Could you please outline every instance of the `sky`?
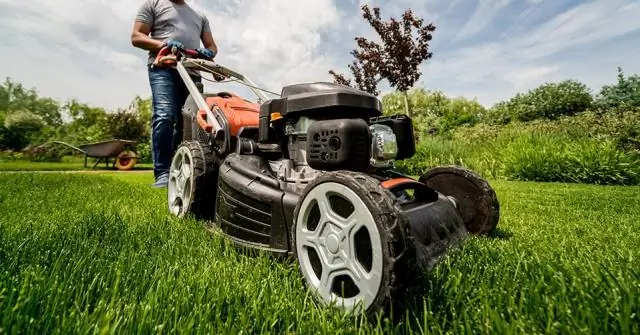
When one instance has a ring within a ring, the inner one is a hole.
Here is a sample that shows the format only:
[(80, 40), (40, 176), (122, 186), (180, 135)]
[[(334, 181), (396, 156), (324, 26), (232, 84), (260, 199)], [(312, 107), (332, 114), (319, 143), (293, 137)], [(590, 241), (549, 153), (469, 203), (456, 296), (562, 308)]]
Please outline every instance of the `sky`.
[[(434, 55), (421, 66), (422, 76), (415, 86), (477, 100), (486, 107), (544, 83), (569, 79), (579, 80), (596, 92), (605, 84), (614, 83), (619, 65), (627, 74), (640, 73), (640, 0), (367, 0), (236, 0), (222, 1), (188, 0), (189, 4), (207, 15), (220, 51), (216, 61), (246, 75), (259, 86), (278, 93), (283, 86), (302, 82), (331, 81), (330, 68), (349, 75), (347, 65), (351, 63), (350, 51), (356, 46), (354, 38), (360, 36), (376, 39), (374, 31), (361, 16), (360, 5), (364, 3), (381, 7), (382, 18), (400, 17), (407, 8), (437, 27), (429, 49)], [(0, 0), (0, 75), (36, 88), (40, 94), (64, 101), (72, 98), (110, 109), (126, 107), (136, 95), (150, 97), (145, 51), (132, 47), (130, 37), (133, 20), (142, 0)], [(251, 92), (238, 84), (205, 84), (206, 91), (233, 90), (252, 100)], [(380, 87), (383, 94), (391, 90), (384, 82)]]

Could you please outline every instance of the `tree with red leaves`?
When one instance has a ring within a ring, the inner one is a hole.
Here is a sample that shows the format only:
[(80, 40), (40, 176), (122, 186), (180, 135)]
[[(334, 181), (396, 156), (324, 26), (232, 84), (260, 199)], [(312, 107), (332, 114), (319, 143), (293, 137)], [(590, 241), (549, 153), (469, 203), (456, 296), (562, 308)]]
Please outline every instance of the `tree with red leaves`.
[[(348, 66), (352, 73), (355, 83), (353, 83), (343, 75), (331, 70), (329, 72), (337, 83), (357, 88), (375, 95), (380, 93), (377, 87), (381, 80), (386, 79), (392, 87), (403, 93), (405, 100), (405, 112), (409, 114), (408, 98), (406, 93), (422, 75), (419, 66), (433, 55), (429, 50), (429, 42), (432, 38), (432, 33), (437, 28), (432, 24), (425, 25), (423, 19), (415, 17), (410, 9), (405, 10), (401, 22), (391, 17), (387, 23), (381, 17), (379, 7), (374, 7), (372, 11), (366, 4), (361, 7), (363, 16), (374, 29), (380, 38), (381, 44), (359, 37), (355, 38), (358, 48), (349, 53), (356, 59)], [(414, 38), (414, 27), (417, 31), (417, 37)]]

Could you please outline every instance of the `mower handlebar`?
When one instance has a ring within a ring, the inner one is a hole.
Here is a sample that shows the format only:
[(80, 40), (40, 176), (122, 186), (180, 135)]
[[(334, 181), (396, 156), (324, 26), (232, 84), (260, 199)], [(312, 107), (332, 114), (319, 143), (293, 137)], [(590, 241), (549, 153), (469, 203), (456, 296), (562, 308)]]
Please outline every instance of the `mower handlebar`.
[[(164, 45), (158, 53), (155, 59), (155, 64), (162, 62), (163, 58), (168, 57), (177, 57), (177, 56), (189, 58), (194, 58), (207, 59), (200, 56), (196, 49), (182, 49), (172, 48)], [(210, 58), (206, 60), (211, 60)]]
[[(164, 46), (158, 53), (152, 65), (155, 67), (178, 67), (179, 71), (186, 68), (198, 71), (203, 71), (211, 73), (216, 81), (222, 81), (228, 78), (234, 78), (234, 80), (246, 85), (253, 91), (260, 101), (269, 100), (256, 86), (251, 80), (242, 74), (214, 62), (213, 59), (209, 59), (200, 55), (197, 50), (191, 49), (178, 49), (174, 47)], [(186, 58), (186, 60), (181, 59)]]

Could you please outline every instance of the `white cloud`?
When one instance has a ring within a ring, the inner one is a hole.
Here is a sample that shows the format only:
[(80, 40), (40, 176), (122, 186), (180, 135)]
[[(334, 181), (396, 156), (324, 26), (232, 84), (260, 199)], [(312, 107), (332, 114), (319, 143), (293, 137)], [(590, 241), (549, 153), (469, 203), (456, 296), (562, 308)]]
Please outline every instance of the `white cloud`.
[[(145, 52), (132, 47), (129, 41), (135, 13), (142, 1), (118, 0), (35, 0), (24, 2), (0, 0), (0, 28), (0, 32), (16, 36), (15, 46), (0, 46), (2, 58), (20, 51), (27, 51), (20, 59), (16, 59), (12, 67), (2, 71), (2, 75), (10, 76), (30, 86), (37, 86), (42, 93), (64, 99), (70, 95), (111, 108), (126, 105), (135, 94), (149, 95), (145, 63)], [(302, 2), (283, 0), (259, 1), (239, 0), (224, 3), (220, 8), (213, 8), (209, 1), (187, 1), (207, 13), (220, 51), (218, 61), (251, 77), (257, 82), (277, 91), (283, 85), (294, 82), (328, 78), (327, 69), (335, 67), (331, 57), (321, 47), (320, 35), (324, 30), (341, 25), (341, 16), (332, 0), (309, 0)], [(82, 62), (94, 67), (93, 71), (77, 67)], [(25, 37), (31, 37), (31, 42), (23, 43)], [(65, 77), (65, 84), (61, 86), (60, 77)], [(43, 76), (43, 67), (51, 76)]]
[[(634, 45), (617, 44), (607, 48), (597, 46), (629, 33), (640, 31), (640, 6), (632, 0), (608, 0), (584, 3), (562, 13), (553, 13), (541, 24), (520, 34), (513, 34), (499, 42), (490, 41), (474, 46), (466, 47), (434, 59), (424, 66), (427, 86), (433, 88), (443, 88), (447, 93), (475, 97), (487, 105), (509, 97), (516, 92), (529, 89), (548, 81), (561, 80), (571, 77), (582, 81), (596, 90), (603, 84), (611, 81), (615, 76), (615, 66), (620, 65), (634, 72), (640, 70), (634, 56), (640, 48)], [(563, 54), (575, 53), (570, 60), (563, 59)]]
[[(615, 66), (621, 65), (629, 72), (640, 72), (640, 64), (636, 61), (640, 46), (640, 2), (633, 0), (602, 0), (585, 2), (563, 12), (557, 10), (567, 5), (552, 1), (472, 0), (365, 0), (369, 4), (382, 6), (383, 17), (399, 16), (406, 7), (437, 26), (432, 45), (434, 56), (423, 68), (423, 76), (417, 85), (444, 90), (447, 94), (475, 97), (487, 105), (547, 81), (574, 78), (596, 88), (615, 79)], [(0, 0), (0, 32), (3, 38), (0, 48), (0, 56), (5, 62), (0, 74), (38, 88), (42, 94), (65, 100), (72, 97), (109, 108), (124, 107), (137, 94), (150, 95), (145, 66), (146, 52), (132, 47), (129, 39), (135, 13), (142, 0), (34, 0), (25, 1)], [(355, 46), (353, 35), (375, 36), (361, 16), (358, 5), (364, 0), (302, 0), (235, 0), (218, 3), (202, 0), (189, 0), (192, 5), (205, 11), (210, 21), (221, 52), (217, 61), (246, 74), (263, 87), (278, 92), (283, 85), (304, 81), (330, 80), (328, 69), (345, 70), (350, 61), (349, 51)], [(206, 90), (231, 89), (250, 94), (235, 83), (219, 88), (212, 84)], [(505, 35), (505, 27), (517, 23), (517, 28)], [(619, 40), (623, 37), (635, 42), (626, 45)], [(534, 8), (533, 15), (526, 14)]]
[(475, 11), (462, 28), (458, 32), (454, 39), (455, 41), (474, 36), (493, 22), (498, 16), (501, 10), (510, 4), (512, 0), (478, 0), (477, 2)]

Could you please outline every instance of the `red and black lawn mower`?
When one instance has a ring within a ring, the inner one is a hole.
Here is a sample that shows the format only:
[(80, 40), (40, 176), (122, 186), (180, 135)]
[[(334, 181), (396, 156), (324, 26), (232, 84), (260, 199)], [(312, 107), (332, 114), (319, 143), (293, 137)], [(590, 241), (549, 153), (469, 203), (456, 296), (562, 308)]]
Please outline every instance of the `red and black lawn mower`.
[[(194, 50), (178, 51), (164, 48), (158, 55), (155, 66), (175, 66), (191, 94), (183, 108), (184, 139), (176, 151), (172, 160), (168, 190), (168, 206), (171, 213), (180, 217), (188, 215), (211, 221), (225, 235), (240, 245), (293, 256), (308, 287), (312, 289), (319, 302), (352, 311), (360, 306), (367, 314), (386, 309), (410, 284), (416, 271), (428, 271), (452, 248), (459, 246), (469, 234), (486, 234), (495, 229), (499, 219), (499, 205), (494, 191), (484, 179), (466, 168), (453, 166), (435, 167), (416, 179), (394, 171), (394, 162), (412, 157), (415, 151), (412, 120), (405, 115), (383, 116), (381, 102), (374, 96), (346, 86), (322, 82), (296, 84), (283, 87), (280, 97), (269, 99), (246, 77), (210, 60), (199, 59)], [(217, 81), (229, 78), (250, 87), (258, 98), (258, 102), (250, 102), (231, 92), (203, 94), (190, 77), (189, 70), (212, 73)]]

